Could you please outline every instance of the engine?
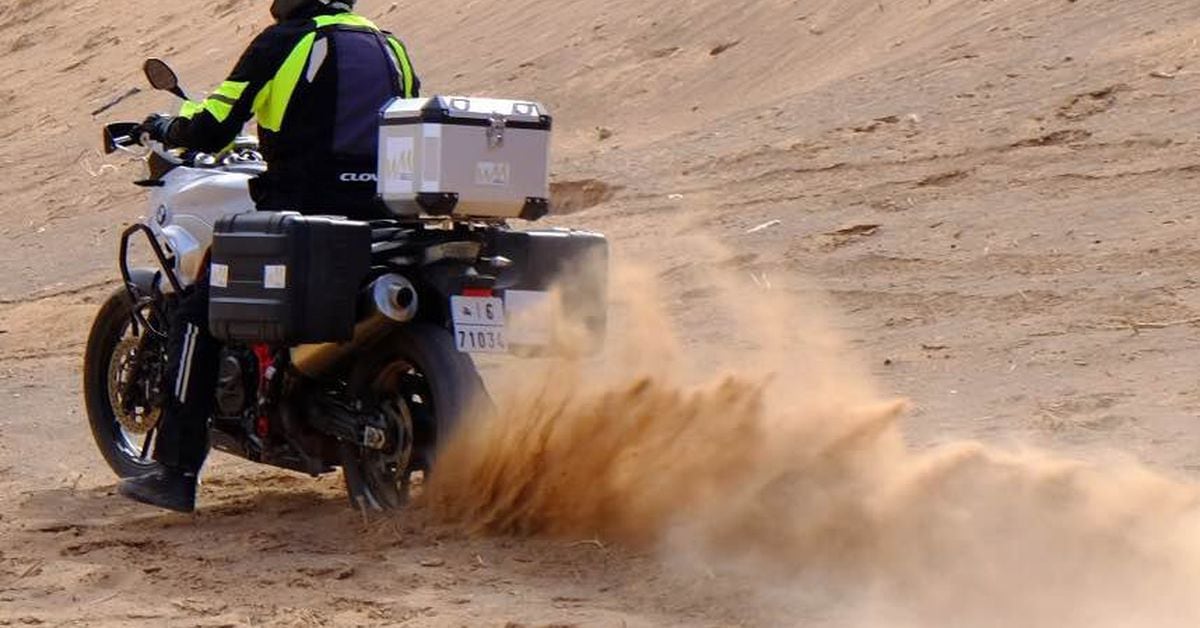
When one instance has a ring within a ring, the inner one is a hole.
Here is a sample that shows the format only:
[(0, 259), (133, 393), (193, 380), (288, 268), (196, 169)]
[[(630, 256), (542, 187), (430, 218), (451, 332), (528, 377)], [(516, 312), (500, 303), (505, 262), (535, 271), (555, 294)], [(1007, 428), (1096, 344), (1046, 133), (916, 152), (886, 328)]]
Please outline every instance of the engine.
[(219, 419), (240, 421), (247, 418), (254, 419), (258, 384), (258, 360), (254, 353), (245, 349), (227, 349), (221, 351), (216, 394), (217, 415)]

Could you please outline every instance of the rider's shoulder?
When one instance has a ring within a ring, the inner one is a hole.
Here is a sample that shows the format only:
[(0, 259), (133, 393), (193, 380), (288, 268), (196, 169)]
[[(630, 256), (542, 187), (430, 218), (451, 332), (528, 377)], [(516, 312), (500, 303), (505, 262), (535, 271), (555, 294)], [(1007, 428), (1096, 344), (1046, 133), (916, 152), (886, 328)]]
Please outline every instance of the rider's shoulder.
[(278, 52), (285, 48), (287, 53), (309, 33), (313, 31), (311, 20), (290, 20), (282, 22), (273, 23), (258, 34), (251, 44), (251, 48), (260, 50), (264, 52), (271, 51)]

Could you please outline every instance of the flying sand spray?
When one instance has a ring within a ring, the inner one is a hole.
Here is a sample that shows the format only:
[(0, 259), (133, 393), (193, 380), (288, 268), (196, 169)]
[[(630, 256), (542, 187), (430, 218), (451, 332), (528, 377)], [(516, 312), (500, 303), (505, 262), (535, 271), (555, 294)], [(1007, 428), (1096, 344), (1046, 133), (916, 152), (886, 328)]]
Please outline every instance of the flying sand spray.
[[(740, 361), (758, 368), (693, 384), (685, 371), (716, 372), (713, 355), (682, 347), (647, 275), (625, 269), (616, 274), (612, 347), (598, 363), (547, 363), (540, 377), (525, 371), (499, 402), (497, 415), (461, 432), (442, 457), (427, 496), (437, 515), (481, 533), (610, 539), (633, 547), (658, 549), (668, 563), (691, 564), (753, 585), (768, 602), (760, 620), (767, 625), (795, 625), (815, 607), (838, 601), (837, 625), (867, 626), (1178, 627), (1200, 625), (1200, 491), (1136, 465), (1099, 466), (1032, 451), (1002, 451), (967, 441), (917, 451), (906, 446), (897, 425), (906, 403), (881, 401), (818, 310), (775, 291), (737, 292), (737, 311), (720, 314), (748, 320), (728, 328), (763, 333), (741, 344)], [(709, 283), (726, 295), (736, 288), (732, 277)]]

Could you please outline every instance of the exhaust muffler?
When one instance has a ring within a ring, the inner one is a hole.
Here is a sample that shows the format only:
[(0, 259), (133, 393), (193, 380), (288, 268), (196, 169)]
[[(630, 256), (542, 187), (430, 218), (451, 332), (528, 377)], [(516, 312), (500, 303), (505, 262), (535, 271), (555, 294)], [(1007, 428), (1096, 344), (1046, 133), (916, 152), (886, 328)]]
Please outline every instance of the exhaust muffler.
[(418, 291), (409, 279), (400, 274), (387, 274), (376, 279), (363, 293), (367, 316), (356, 325), (352, 341), (341, 343), (330, 343), (296, 346), (291, 351), (291, 363), (303, 374), (314, 378), (322, 376), (359, 348), (379, 339), (394, 325), (410, 322), (416, 318), (420, 308)]

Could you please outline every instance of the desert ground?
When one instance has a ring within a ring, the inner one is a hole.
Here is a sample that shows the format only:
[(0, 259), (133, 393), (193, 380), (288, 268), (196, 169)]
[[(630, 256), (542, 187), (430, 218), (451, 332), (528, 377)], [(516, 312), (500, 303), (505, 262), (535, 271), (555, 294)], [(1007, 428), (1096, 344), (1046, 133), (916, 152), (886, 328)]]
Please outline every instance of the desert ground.
[[(136, 160), (100, 152), (100, 127), (176, 106), (146, 86), (139, 67), (147, 55), (169, 59), (194, 91), (216, 86), (253, 35), (270, 22), (265, 3), (0, 0), (0, 625), (173, 626), (295, 625), (515, 626), (1195, 626), (1200, 618), (1200, 395), (1194, 366), (1200, 357), (1200, 104), (1200, 5), (1178, 0), (772, 0), (360, 2), (358, 10), (406, 40), (427, 92), (538, 98), (555, 112), (553, 226), (588, 228), (610, 236), (615, 264), (611, 350), (579, 368), (573, 391), (535, 383), (565, 371), (538, 362), (487, 361), (484, 374), (508, 421), (578, 426), (602, 416), (606, 428), (560, 430), (558, 467), (525, 466), (522, 447), (495, 451), (480, 437), (457, 454), (465, 470), (397, 516), (366, 518), (346, 506), (339, 478), (310, 479), (213, 456), (196, 516), (170, 515), (124, 501), (90, 438), (80, 396), (81, 355), (92, 315), (116, 282), (116, 234), (144, 213)], [(498, 481), (541, 486), (537, 472), (570, 475), (569, 461), (593, 458), (593, 480), (562, 484), (504, 517), (479, 517), (487, 502), (471, 454), (513, 457)], [(556, 414), (538, 413), (539, 392), (568, 397)], [(669, 439), (638, 420), (680, 429)]]

